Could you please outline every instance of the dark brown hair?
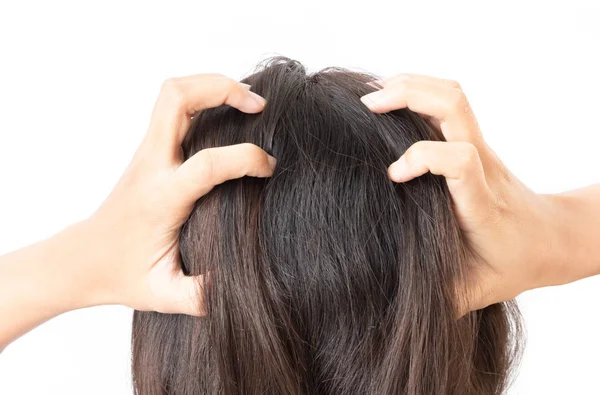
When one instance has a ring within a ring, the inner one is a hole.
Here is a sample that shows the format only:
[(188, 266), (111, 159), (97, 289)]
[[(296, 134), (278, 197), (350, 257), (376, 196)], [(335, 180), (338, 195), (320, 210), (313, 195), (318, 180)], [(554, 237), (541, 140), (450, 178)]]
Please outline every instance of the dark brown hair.
[(211, 274), (205, 297), (208, 315), (203, 318), (136, 311), (133, 326), (133, 370), (135, 390), (141, 394), (278, 394), (377, 395), (400, 394), (501, 394), (507, 386), (512, 365), (518, 354), (520, 322), (514, 302), (497, 304), (456, 319), (455, 284), (463, 282), (472, 271), (467, 259), (469, 252), (453, 214), (450, 196), (444, 178), (428, 174), (401, 185), (389, 181), (386, 168), (416, 141), (444, 139), (418, 115), (406, 109), (378, 115), (369, 111), (358, 98), (376, 89), (366, 83), (375, 77), (340, 69), (328, 69), (309, 75), (300, 63), (284, 58), (272, 59), (244, 81), (268, 101), (262, 114), (246, 114), (225, 105), (197, 115), (182, 147), (186, 158), (205, 148), (248, 142), (258, 145), (279, 160), (271, 179), (244, 178), (223, 183), (198, 201), (180, 235), (180, 250), (185, 274)]

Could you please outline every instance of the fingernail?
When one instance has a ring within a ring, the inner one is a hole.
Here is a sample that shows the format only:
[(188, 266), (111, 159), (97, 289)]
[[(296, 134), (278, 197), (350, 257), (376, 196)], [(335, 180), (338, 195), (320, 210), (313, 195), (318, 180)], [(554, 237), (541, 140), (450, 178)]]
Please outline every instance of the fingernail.
[(238, 83), (244, 87), (244, 89), (249, 90), (250, 90), (251, 86), (251, 85), (244, 83), (240, 82)]
[(401, 182), (407, 178), (408, 172), (408, 166), (405, 159), (405, 156), (403, 155), (395, 162), (390, 165), (388, 169), (388, 174), (391, 180), (398, 182)]
[(273, 170), (274, 170), (276, 166), (277, 162), (277, 160), (273, 157), (269, 155), (268, 156), (268, 163), (272, 171)]
[(383, 95), (383, 91), (379, 91), (373, 92), (362, 97), (361, 96), (361, 100), (369, 109), (374, 110), (378, 108), (380, 104), (378, 104), (381, 100)]
[(262, 97), (254, 92), (250, 91), (249, 92), (249, 96), (257, 103), (262, 106), (263, 106), (266, 104), (266, 100)]

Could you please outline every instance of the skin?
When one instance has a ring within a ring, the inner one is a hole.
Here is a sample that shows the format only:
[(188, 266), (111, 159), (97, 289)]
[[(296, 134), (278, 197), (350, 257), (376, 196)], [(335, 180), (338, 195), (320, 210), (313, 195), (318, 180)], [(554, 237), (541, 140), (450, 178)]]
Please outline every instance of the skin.
[(107, 199), (91, 217), (70, 227), (48, 239), (0, 257), (0, 349), (29, 330), (49, 319), (65, 312), (81, 308), (106, 304), (122, 304), (135, 309), (195, 315), (203, 314), (201, 288), (205, 280), (202, 276), (194, 278), (183, 276), (178, 255), (178, 235), (196, 200), (224, 181), (245, 176), (270, 177), (276, 161), (256, 145), (245, 144), (202, 150), (182, 164), (181, 142), (190, 125), (192, 114), (206, 108), (227, 104), (249, 113), (258, 113), (264, 108), (265, 100), (249, 90), (249, 86), (219, 75), (197, 75), (169, 80), (164, 83), (153, 111), (148, 132), (123, 175)]
[(388, 168), (389, 177), (395, 182), (405, 182), (428, 172), (445, 177), (452, 197), (456, 214), (470, 251), (469, 258), (475, 269), (465, 284), (457, 284), (459, 315), (499, 302), (513, 299), (524, 291), (541, 287), (568, 283), (600, 273), (600, 244), (597, 236), (600, 232), (600, 184), (563, 194), (549, 195), (535, 194), (511, 173), (486, 143), (467, 99), (459, 84), (454, 81), (413, 74), (401, 74), (375, 83), (383, 88), (360, 99), (373, 111), (382, 113), (397, 109), (408, 108), (420, 114), (442, 133), (447, 142), (420, 141), (414, 144), (395, 162)]
[[(203, 277), (185, 277), (181, 271), (178, 253), (178, 234), (195, 201), (218, 184), (230, 179), (246, 176), (269, 177), (277, 162), (255, 145), (246, 144), (202, 150), (182, 164), (180, 146), (193, 114), (205, 108), (227, 104), (249, 113), (261, 112), (266, 101), (250, 91), (248, 86), (219, 75), (197, 75), (165, 81), (155, 106), (148, 132), (121, 179), (107, 199), (93, 215), (48, 239), (0, 257), (0, 349), (36, 326), (64, 312), (104, 304), (122, 304), (135, 309), (195, 315), (205, 315), (202, 298)], [(475, 271), (467, 284), (457, 284), (460, 314), (512, 298), (529, 289), (566, 283), (600, 273), (600, 245), (595, 235), (600, 234), (600, 185), (558, 195), (539, 195), (532, 192), (509, 172), (485, 142), (464, 93), (456, 82), (423, 76), (402, 74), (379, 82), (383, 89), (361, 98), (373, 111), (380, 113), (406, 107), (421, 114), (443, 133), (448, 142), (417, 142), (389, 169), (389, 177), (396, 182), (405, 182), (428, 171), (446, 177), (459, 222), (468, 242)]]

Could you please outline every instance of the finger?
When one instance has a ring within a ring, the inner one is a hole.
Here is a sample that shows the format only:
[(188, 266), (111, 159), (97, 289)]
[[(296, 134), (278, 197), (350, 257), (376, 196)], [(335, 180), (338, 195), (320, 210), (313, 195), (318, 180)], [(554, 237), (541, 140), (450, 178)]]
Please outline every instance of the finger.
[[(431, 127), (441, 134), (441, 128), (440, 121), (435, 118), (425, 114), (417, 113), (420, 117), (426, 121)], [(385, 85), (389, 85), (389, 81), (393, 80), (375, 80), (373, 81), (367, 82), (367, 84), (378, 90), (383, 89)]]
[(492, 195), (486, 181), (483, 167), (476, 147), (468, 142), (453, 142), (421, 141), (414, 144), (402, 155), (400, 159), (389, 166), (388, 171), (390, 179), (396, 182), (405, 182), (429, 172), (445, 177), (453, 199), (457, 206), (459, 214), (467, 216), (479, 210), (487, 210)]
[(376, 81), (383, 87), (390, 86), (402, 81), (409, 80), (418, 81), (431, 84), (444, 86), (455, 89), (462, 89), (460, 85), (457, 81), (419, 74), (409, 73), (402, 73), (383, 79)]
[[(405, 79), (412, 78), (418, 78), (422, 76), (413, 74), (402, 74), (386, 79), (381, 79), (367, 82), (366, 84), (369, 85), (378, 90), (382, 89), (386, 86), (390, 86), (390, 84), (398, 82)], [(435, 118), (425, 114), (417, 113), (420, 117), (424, 119), (428, 124), (439, 132), (441, 132), (440, 121)], [(364, 104), (370, 103), (368, 101)], [(429, 78), (434, 78), (432, 77), (426, 77)], [(440, 80), (443, 81), (448, 81), (446, 80)]]
[(185, 314), (195, 316), (204, 316), (208, 313), (205, 304), (204, 279), (204, 275), (194, 276), (186, 276), (180, 271), (172, 280), (168, 287), (167, 302), (166, 300), (168, 313), (179, 314)]
[(163, 143), (165, 142), (178, 147), (190, 126), (191, 116), (201, 110), (226, 104), (248, 113), (256, 113), (262, 111), (266, 102), (264, 98), (251, 91), (249, 85), (240, 83), (230, 78), (217, 74), (202, 74), (185, 77), (168, 79), (163, 85), (153, 111), (151, 122), (148, 133), (150, 137)]
[[(462, 90), (461, 86), (457, 81), (448, 79), (436, 78), (436, 77), (419, 74), (409, 73), (402, 73), (383, 79), (372, 82), (380, 86), (371, 85), (379, 89), (399, 83), (403, 81), (411, 80), (453, 89)], [(428, 115), (420, 114), (431, 126), (441, 132), (440, 121), (437, 119)]]
[(205, 149), (198, 152), (181, 165), (175, 173), (175, 188), (177, 199), (187, 204), (192, 204), (199, 198), (207, 193), (215, 186), (229, 180), (245, 176), (264, 177), (271, 177), (277, 161), (256, 145), (247, 143), (235, 145)]
[(468, 102), (462, 90), (448, 87), (444, 85), (434, 84), (417, 80), (406, 79), (389, 85), (378, 91), (365, 95), (361, 99), (371, 110), (377, 113), (382, 113), (403, 108), (407, 108), (418, 113), (435, 118), (439, 121), (442, 132), (448, 141), (468, 141), (475, 144), (480, 142), (481, 138), (478, 125)]

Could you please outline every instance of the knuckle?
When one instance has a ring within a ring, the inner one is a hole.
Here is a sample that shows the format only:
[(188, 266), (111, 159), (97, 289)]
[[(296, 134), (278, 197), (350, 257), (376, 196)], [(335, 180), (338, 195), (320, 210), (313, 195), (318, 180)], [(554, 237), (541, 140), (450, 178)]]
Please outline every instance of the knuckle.
[(404, 155), (407, 164), (412, 165), (420, 163), (424, 160), (425, 153), (427, 146), (425, 141), (419, 141), (411, 146)]
[(413, 79), (413, 77), (409, 75), (405, 74), (399, 74), (391, 79), (390, 83), (387, 85), (395, 90), (402, 91), (406, 91)]
[(250, 143), (243, 143), (243, 147), (242, 147), (247, 156), (251, 158), (259, 158), (263, 156), (264, 152), (261, 148), (254, 144)]
[(167, 92), (172, 90), (175, 89), (178, 84), (177, 78), (169, 78), (164, 81), (163, 80), (162, 89), (163, 91), (167, 91)]
[(161, 94), (166, 97), (169, 101), (175, 102), (177, 104), (181, 104), (184, 98), (183, 91), (180, 82), (177, 78), (169, 78), (163, 82), (161, 90)]
[(397, 82), (407, 82), (414, 79), (412, 75), (408, 74), (399, 74), (397, 78)]
[(448, 104), (451, 110), (454, 111), (460, 111), (464, 109), (468, 104), (466, 97), (462, 91), (458, 90), (452, 90), (449, 95), (448, 100)]
[(463, 145), (463, 151), (464, 155), (468, 158), (470, 162), (478, 161), (479, 159), (479, 154), (477, 149), (474, 144), (473, 144), (469, 142), (465, 142)]
[(462, 143), (459, 150), (458, 161), (460, 169), (464, 172), (465, 170), (473, 167), (477, 165), (480, 161), (479, 154), (477, 148), (471, 143), (466, 142)]
[(255, 164), (260, 161), (261, 163), (264, 159), (266, 162), (266, 153), (258, 146), (254, 144), (250, 143), (243, 143), (242, 148), (245, 155), (244, 155), (246, 159), (243, 163), (241, 171), (242, 171), (244, 175), (249, 174)]
[(246, 151), (250, 154), (254, 154), (258, 152), (259, 151), (259, 147), (252, 143), (244, 142), (246, 143), (241, 143), (241, 148)]
[(444, 110), (447, 114), (467, 114), (471, 112), (471, 108), (469, 103), (463, 91), (457, 90), (450, 90), (447, 95), (443, 105), (445, 107)]
[(453, 89), (457, 90), (462, 91), (462, 87), (461, 87), (460, 83), (454, 80), (449, 80), (448, 82), (450, 87)]
[(211, 73), (206, 75), (210, 77), (210, 78), (220, 80), (228, 80), (229, 78), (224, 75), (220, 73)]
[(397, 81), (395, 85), (396, 89), (400, 90), (401, 91), (407, 91), (411, 83), (411, 77), (409, 76), (402, 76), (402, 78)]
[(201, 156), (200, 165), (199, 163), (198, 172), (199, 176), (204, 179), (210, 180), (214, 177), (215, 165), (214, 148), (208, 148), (198, 152)]
[(237, 82), (234, 80), (222, 74), (218, 73), (212, 73), (208, 75), (210, 76), (209, 77), (215, 81), (218, 82), (223, 85), (226, 89), (230, 89), (235, 86)]

